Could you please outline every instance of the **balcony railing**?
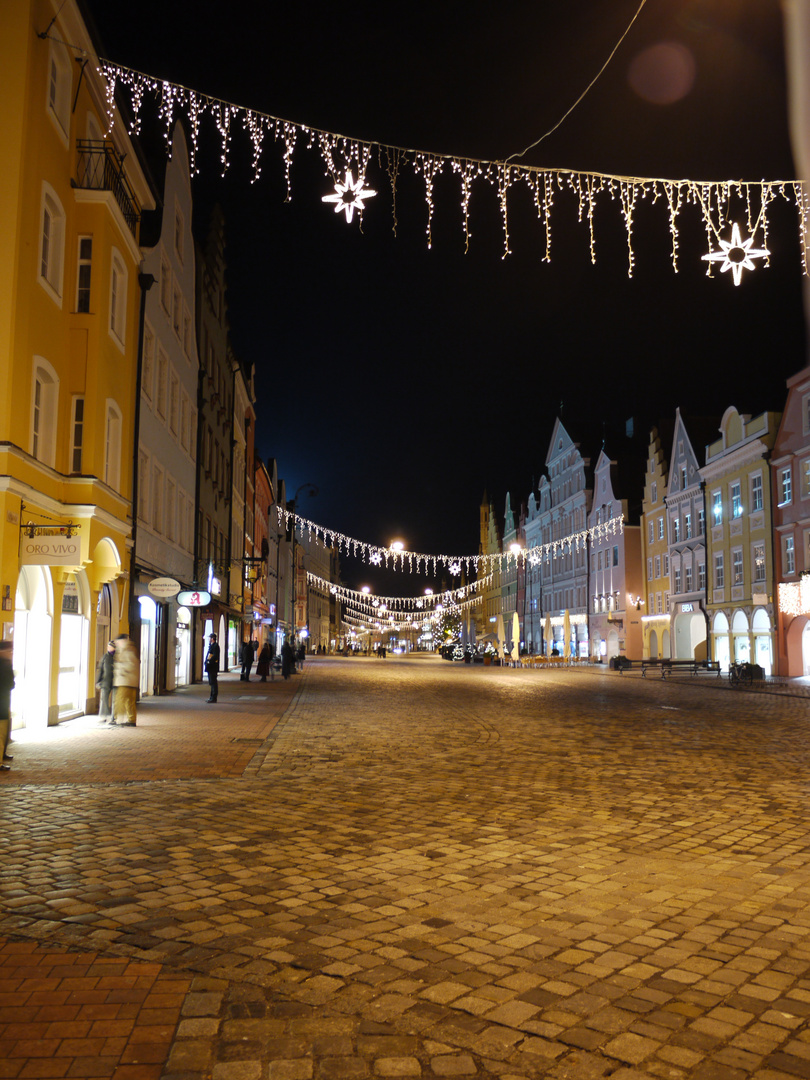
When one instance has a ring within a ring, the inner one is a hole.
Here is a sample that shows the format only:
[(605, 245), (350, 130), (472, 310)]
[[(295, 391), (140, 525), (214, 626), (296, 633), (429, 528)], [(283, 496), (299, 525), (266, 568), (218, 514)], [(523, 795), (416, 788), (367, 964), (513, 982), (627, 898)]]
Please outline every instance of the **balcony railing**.
[(104, 140), (77, 140), (78, 155), (76, 183), (79, 188), (92, 190), (109, 191), (115, 199), (133, 236), (137, 236), (137, 229), (141, 213), (141, 208), (125, 173), (123, 157), (119, 154), (112, 143)]

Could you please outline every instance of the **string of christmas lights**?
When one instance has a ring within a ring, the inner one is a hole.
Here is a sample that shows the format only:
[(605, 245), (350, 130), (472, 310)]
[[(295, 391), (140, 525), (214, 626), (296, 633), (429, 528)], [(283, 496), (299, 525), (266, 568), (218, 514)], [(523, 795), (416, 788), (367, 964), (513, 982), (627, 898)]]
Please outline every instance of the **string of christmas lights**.
[[(598, 202), (618, 203), (625, 226), (628, 250), (628, 277), (634, 273), (633, 228), (640, 201), (667, 205), (673, 270), (679, 271), (679, 217), (691, 205), (702, 215), (708, 239), (707, 276), (718, 263), (722, 272), (733, 267), (735, 284), (739, 284), (743, 269), (754, 270), (753, 258), (764, 258), (769, 266), (768, 236), (770, 203), (779, 198), (795, 206), (798, 218), (798, 236), (804, 275), (808, 274), (806, 247), (810, 201), (798, 180), (757, 181), (644, 178), (483, 160), (404, 148), (333, 133), (240, 106), (103, 59), (99, 70), (105, 81), (110, 131), (114, 125), (116, 93), (120, 88), (128, 90), (132, 133), (140, 130), (145, 98), (154, 97), (168, 152), (171, 148), (171, 133), (178, 114), (187, 118), (191, 137), (190, 158), (191, 172), (196, 173), (203, 118), (210, 116), (219, 135), (222, 173), (229, 167), (232, 136), (240, 126), (251, 142), (253, 183), (261, 176), (263, 150), (268, 136), (280, 145), (288, 202), (292, 197), (291, 167), (297, 146), (318, 150), (335, 191), (322, 197), (351, 222), (355, 214), (361, 222), (365, 201), (377, 193), (366, 185), (366, 172), (374, 156), (379, 169), (387, 175), (392, 194), (394, 233), (397, 228), (396, 200), (398, 179), (406, 166), (424, 180), (427, 212), (426, 235), (428, 249), (432, 246), (435, 182), (445, 168), (460, 178), (462, 226), (467, 250), (470, 242), (470, 208), (473, 186), (482, 180), (497, 192), (504, 234), (503, 258), (511, 253), (507, 206), (507, 193), (519, 183), (529, 186), (545, 240), (543, 262), (551, 262), (551, 217), (556, 193), (570, 192), (578, 202), (578, 220), (587, 222), (591, 262), (596, 263), (595, 213)], [(749, 236), (742, 237), (737, 214), (746, 220)], [(761, 245), (753, 246), (760, 230), (764, 239)]]
[(353, 590), (341, 585), (330, 582), (308, 571), (307, 576), (308, 584), (338, 597), (343, 601), (371, 611), (384, 612), (390, 610), (429, 611), (439, 605), (458, 603), (481, 589), (487, 588), (492, 581), (492, 575), (488, 575), (460, 588), (435, 593), (431, 592), (421, 596), (380, 596), (362, 591)]
[(308, 541), (314, 540), (347, 556), (359, 558), (372, 565), (403, 571), (423, 573), (433, 577), (445, 571), (455, 578), (464, 573), (465, 577), (479, 579), (509, 566), (536, 566), (542, 560), (584, 549), (589, 542), (600, 541), (623, 531), (624, 519), (620, 515), (577, 532), (528, 549), (518, 547), (510, 551), (463, 556), (440, 554), (435, 555), (413, 552), (403, 548), (383, 547), (355, 539), (335, 530), (328, 529), (277, 504), (276, 509), (279, 528), (285, 530), (289, 527), (298, 530), (302, 537), (306, 534)]

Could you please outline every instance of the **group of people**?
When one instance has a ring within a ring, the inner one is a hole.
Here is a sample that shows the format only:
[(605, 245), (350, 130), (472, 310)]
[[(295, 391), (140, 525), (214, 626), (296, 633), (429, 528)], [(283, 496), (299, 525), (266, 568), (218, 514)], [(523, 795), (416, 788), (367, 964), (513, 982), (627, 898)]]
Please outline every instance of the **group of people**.
[[(272, 642), (266, 641), (259, 652), (257, 641), (250, 639), (242, 643), (239, 655), (241, 681), (250, 681), (250, 675), (257, 652), (256, 674), (262, 682), (266, 682), (268, 677), (273, 681), (275, 669), (275, 656)], [(204, 669), (209, 683), (210, 691), (207, 703), (216, 703), (218, 699), (218, 677), (220, 669), (221, 653), (216, 633), (211, 633), (204, 663)], [(306, 652), (305, 646), (301, 644), (296, 650), (288, 640), (282, 646), (280, 655), (282, 676), (286, 679), (297, 669), (302, 670)]]
[(108, 643), (106, 651), (99, 662), (96, 674), (96, 687), (99, 691), (99, 722), (113, 725), (135, 726), (137, 695), (140, 683), (140, 659), (134, 643), (128, 635), (122, 635)]

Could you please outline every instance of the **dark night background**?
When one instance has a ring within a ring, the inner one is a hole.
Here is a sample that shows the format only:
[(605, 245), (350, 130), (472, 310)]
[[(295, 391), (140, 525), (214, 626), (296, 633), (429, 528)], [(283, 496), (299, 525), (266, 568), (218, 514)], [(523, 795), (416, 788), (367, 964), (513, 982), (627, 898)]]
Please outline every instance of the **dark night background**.
[[(226, 178), (219, 179), (218, 134), (206, 124), (195, 202), (196, 225), (204, 224), (214, 198), (223, 202), (228, 224), (228, 280), (232, 341), (241, 360), (256, 365), (258, 449), (276, 458), (289, 495), (306, 480), (320, 488), (299, 510), (322, 525), (376, 545), (401, 538), (411, 550), (464, 555), (478, 551), (478, 510), (485, 488), (502, 514), (507, 489), (518, 504), (541, 473), (559, 404), (568, 430), (592, 452), (632, 415), (644, 426), (658, 416), (720, 415), (730, 404), (751, 412), (783, 407), (786, 379), (805, 364), (797, 214), (786, 202), (771, 206), (770, 269), (760, 264), (735, 289), (730, 273), (706, 278), (706, 237), (695, 209), (681, 215), (679, 274), (672, 272), (667, 207), (641, 203), (634, 228), (635, 275), (628, 280), (624, 225), (618, 204), (601, 199), (596, 215), (597, 266), (590, 264), (587, 224), (578, 222), (574, 197), (557, 196), (552, 221), (552, 262), (543, 264), (544, 234), (524, 186), (508, 196), (512, 254), (505, 259), (497, 191), (481, 180), (472, 190), (470, 251), (465, 255), (458, 178), (444, 175), (437, 184), (432, 250), (427, 250), (424, 182), (407, 170), (399, 185), (394, 237), (388, 177), (372, 162), (366, 182), (380, 193), (367, 203), (361, 230), (320, 200), (332, 189), (317, 152), (298, 144), (292, 169), (293, 199), (287, 204), (279, 145), (266, 139), (261, 180), (251, 185), (247, 139), (237, 132)], [(107, 59), (277, 117), (381, 143), (497, 161), (522, 149), (558, 122), (603, 64), (638, 8), (639, 0), (596, 0), (297, 5), (142, 0), (134, 10), (103, 0), (88, 0)], [(794, 177), (788, 134), (781, 12), (778, 0), (649, 0), (604, 74), (560, 129), (522, 159), (523, 164), (667, 178), (774, 180)], [(691, 91), (674, 104), (654, 105), (634, 91), (628, 76), (635, 57), (659, 42), (676, 42), (692, 54), (695, 74)], [(353, 586), (373, 575), (346, 560), (343, 577)], [(406, 578), (400, 592), (421, 590)]]

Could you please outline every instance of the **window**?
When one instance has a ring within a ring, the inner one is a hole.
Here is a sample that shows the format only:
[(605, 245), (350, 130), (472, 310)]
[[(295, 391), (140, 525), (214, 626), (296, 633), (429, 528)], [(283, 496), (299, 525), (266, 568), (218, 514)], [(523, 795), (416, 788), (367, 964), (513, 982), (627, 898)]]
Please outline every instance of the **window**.
[(685, 539), (689, 539), (692, 538), (692, 516), (690, 512), (684, 513), (684, 531)]
[(698, 563), (698, 586), (699, 590), (705, 592), (706, 588), (706, 566), (705, 562)]
[(72, 417), (72, 432), (70, 473), (75, 474), (82, 474), (82, 456), (85, 400), (83, 396), (75, 396), (73, 400)]
[(806, 395), (803, 399), (802, 403), (803, 423), (803, 434), (810, 434), (810, 395)]
[(739, 481), (735, 481), (730, 486), (731, 510), (732, 518), (737, 518), (741, 516), (743, 512), (741, 493), (741, 485)]
[(653, 560), (650, 558), (648, 558), (647, 563), (647, 574), (648, 580), (653, 580)]
[(107, 402), (105, 434), (105, 458), (104, 475), (105, 483), (115, 490), (119, 490), (120, 478), (121, 432), (122, 423), (120, 410), (114, 402)]
[(163, 253), (161, 254), (160, 277), (160, 295), (161, 305), (168, 314), (171, 309), (172, 283), (172, 277), (170, 264), (167, 256)]
[(779, 505), (789, 505), (792, 501), (792, 471), (790, 466), (781, 470), (779, 474), (779, 483), (780, 501)]
[(722, 492), (718, 491), (712, 492), (712, 517), (714, 525), (718, 525), (722, 523), (723, 519)]
[(191, 318), (190, 313), (187, 307), (184, 307), (183, 320), (183, 346), (186, 357), (191, 357)]
[(687, 565), (685, 568), (685, 590), (687, 593), (691, 593), (693, 589), (693, 569), (691, 565)]
[(61, 308), (62, 299), (65, 220), (64, 210), (54, 190), (47, 184), (43, 184), (40, 223), (39, 281)]
[(175, 208), (175, 219), (174, 238), (175, 250), (181, 263), (184, 261), (184, 218), (180, 209), (177, 205)]
[(664, 524), (664, 515), (658, 517), (658, 539), (663, 540), (665, 535)]
[(720, 589), (724, 588), (724, 554), (716, 554), (714, 557), (714, 585), (715, 589)]
[(758, 474), (751, 477), (751, 506), (752, 512), (762, 511), (763, 507), (763, 481), (762, 474)]
[(126, 326), (127, 272), (123, 260), (117, 250), (113, 248), (111, 271), (110, 298), (110, 320), (109, 325), (110, 333), (122, 348), (125, 342)]
[(673, 516), (672, 523), (672, 530), (673, 542), (675, 543), (679, 542), (681, 537), (680, 518), (677, 516)]
[(179, 339), (181, 335), (182, 325), (182, 296), (179, 286), (175, 285), (173, 289), (172, 316), (172, 322), (174, 331)]
[(653, 503), (657, 502), (657, 482), (653, 481), (651, 488), (651, 500)]
[(806, 500), (810, 495), (810, 457), (801, 461), (799, 466), (800, 472), (801, 498)]
[(190, 451), (190, 402), (188, 397), (184, 390), (181, 390), (180, 407), (180, 441), (181, 445), (185, 450)]
[(664, 554), (663, 559), (663, 575), (668, 577), (669, 573), (669, 558), (668, 554)]
[(661, 615), (662, 611), (662, 593), (658, 592), (656, 595), (656, 601), (655, 599), (656, 607), (656, 613)]
[(71, 62), (63, 45), (51, 39), (48, 65), (47, 104), (48, 112), (62, 140), (67, 146), (69, 132), (72, 81)]
[(675, 594), (679, 594), (681, 591), (681, 568), (675, 568), (674, 573), (674, 590)]
[(155, 340), (154, 333), (150, 325), (145, 322), (144, 327), (144, 333), (141, 380), (141, 392), (151, 402), (153, 397)]
[(654, 522), (650, 520), (649, 525), (649, 542), (650, 544), (654, 543), (655, 536), (654, 529)]
[(698, 536), (703, 536), (705, 532), (705, 514), (703, 508), (698, 509)]
[(742, 549), (735, 549), (732, 553), (732, 584), (735, 586), (740, 586), (744, 583), (743, 560)]
[(655, 556), (655, 578), (660, 578), (661, 574), (661, 560), (660, 556)]
[(77, 280), (76, 311), (80, 313), (90, 313), (90, 305), (91, 268), (92, 260), (92, 237), (85, 236), (79, 238), (78, 255)]
[(783, 553), (784, 573), (787, 575), (795, 575), (795, 543), (793, 535), (783, 537)]
[(157, 356), (157, 371), (156, 404), (157, 411), (165, 420), (167, 407), (168, 357), (162, 346), (158, 343)]
[(177, 500), (177, 490), (175, 480), (171, 477), (167, 475), (166, 482), (166, 535), (169, 540), (173, 542), (176, 540), (176, 522)]
[(752, 553), (753, 573), (753, 578), (754, 582), (759, 583), (764, 582), (766, 577), (765, 548), (764, 542), (758, 542), (753, 545)]
[(179, 380), (177, 375), (173, 369), (170, 371), (169, 384), (169, 426), (171, 431), (177, 436), (179, 428)]
[(619, 547), (614, 545), (612, 555), (612, 565), (615, 567), (619, 565)]
[(58, 392), (59, 381), (54, 370), (48, 362), (41, 358), (35, 358), (32, 389), (31, 418), (31, 453), (34, 458), (47, 465), (54, 467), (55, 461)]
[(145, 524), (149, 525), (149, 481), (150, 477), (149, 464), (149, 457), (146, 451), (139, 448), (138, 463), (138, 515), (140, 520)]
[(158, 464), (153, 464), (152, 473), (152, 526), (155, 531), (160, 533), (163, 532), (163, 495), (164, 487), (163, 470)]

